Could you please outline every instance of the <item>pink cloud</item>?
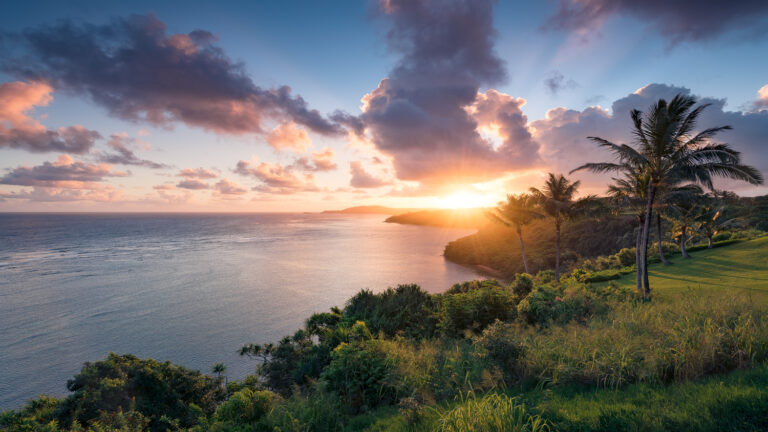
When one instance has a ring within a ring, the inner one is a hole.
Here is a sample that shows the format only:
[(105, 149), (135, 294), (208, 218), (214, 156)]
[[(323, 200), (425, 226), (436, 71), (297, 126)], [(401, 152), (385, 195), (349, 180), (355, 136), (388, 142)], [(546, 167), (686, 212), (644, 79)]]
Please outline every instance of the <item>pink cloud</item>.
[(276, 127), (266, 136), (266, 140), (269, 145), (276, 150), (289, 150), (295, 153), (304, 153), (311, 145), (311, 140), (306, 131), (300, 128), (294, 122), (283, 122)]

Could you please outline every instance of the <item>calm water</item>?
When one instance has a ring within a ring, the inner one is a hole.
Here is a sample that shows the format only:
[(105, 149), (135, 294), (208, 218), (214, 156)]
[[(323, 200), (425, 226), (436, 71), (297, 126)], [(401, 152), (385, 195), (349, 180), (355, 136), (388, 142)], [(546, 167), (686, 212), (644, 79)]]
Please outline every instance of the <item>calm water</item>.
[(226, 363), (229, 377), (237, 379), (254, 370), (256, 363), (235, 353), (245, 343), (275, 341), (297, 329), (310, 314), (340, 304), (363, 287), (378, 291), (399, 283), (417, 283), (431, 292), (444, 291), (451, 283), (477, 277), (470, 270), (445, 261), (441, 255), (444, 244), (471, 231), (387, 224), (380, 215), (263, 214), (240, 215), (22, 215), (0, 214), (0, 408), (11, 409), (40, 394), (65, 395), (65, 381), (80, 369), (82, 362), (99, 360), (111, 351), (161, 359), (206, 371), (216, 362)]

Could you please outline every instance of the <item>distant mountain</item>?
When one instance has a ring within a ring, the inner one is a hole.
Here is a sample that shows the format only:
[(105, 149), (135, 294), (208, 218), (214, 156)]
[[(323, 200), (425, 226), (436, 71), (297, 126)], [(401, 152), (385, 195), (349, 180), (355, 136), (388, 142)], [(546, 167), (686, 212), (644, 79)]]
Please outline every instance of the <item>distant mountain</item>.
[(374, 214), (397, 215), (424, 210), (423, 209), (409, 208), (392, 208), (384, 206), (373, 205), (369, 206), (357, 206), (348, 208), (341, 210), (328, 210), (321, 212), (327, 214)]

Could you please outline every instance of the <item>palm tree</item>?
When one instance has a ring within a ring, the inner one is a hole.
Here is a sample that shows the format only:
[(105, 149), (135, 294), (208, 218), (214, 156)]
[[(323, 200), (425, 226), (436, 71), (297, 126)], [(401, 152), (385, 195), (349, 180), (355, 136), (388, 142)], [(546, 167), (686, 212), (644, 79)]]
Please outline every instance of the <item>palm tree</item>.
[[(215, 363), (212, 368), (212, 372), (216, 374), (217, 378), (221, 379), (221, 375), (227, 370), (226, 366), (222, 363)], [(226, 380), (226, 375), (225, 377), (225, 382)]]
[(572, 182), (564, 177), (561, 173), (559, 176), (550, 172), (544, 186), (540, 189), (533, 187), (530, 188), (530, 192), (543, 212), (554, 220), (556, 237), (555, 244), (556, 252), (555, 275), (555, 279), (559, 284), (560, 278), (560, 236), (562, 223), (573, 215), (576, 209), (575, 205), (574, 196), (580, 184), (579, 181)]
[[(698, 183), (709, 189), (713, 189), (712, 178), (716, 176), (745, 181), (754, 184), (763, 184), (762, 174), (754, 168), (741, 163), (740, 153), (734, 150), (727, 144), (712, 143), (711, 139), (719, 132), (731, 129), (730, 125), (705, 129), (693, 134), (698, 117), (710, 104), (703, 104), (694, 108), (696, 101), (695, 97), (679, 94), (668, 102), (662, 99), (655, 103), (647, 113), (632, 109), (634, 146), (619, 144), (597, 137), (587, 137), (615, 155), (619, 163), (589, 163), (578, 167), (574, 171), (585, 169), (595, 172), (623, 171), (627, 166), (640, 168), (648, 173), (650, 179), (646, 196), (645, 215), (640, 248), (642, 271), (647, 282), (647, 249), (652, 213), (659, 188), (684, 182)], [(650, 285), (644, 281), (644, 295), (650, 295)]]
[[(638, 223), (636, 231), (636, 241), (635, 245), (636, 265), (637, 269), (641, 268), (640, 260), (641, 256), (639, 252), (640, 248), (642, 229), (645, 214), (643, 206), (646, 198), (647, 187), (649, 180), (649, 176), (645, 172), (637, 170), (633, 171), (628, 166), (623, 178), (614, 178), (614, 184), (610, 185), (608, 189), (608, 195), (616, 205), (616, 208), (634, 214)], [(639, 269), (636, 273), (637, 291), (642, 292), (642, 272)]]
[(515, 229), (520, 243), (522, 259), (524, 264), (525, 272), (530, 274), (530, 270), (526, 256), (522, 232), (522, 228), (537, 219), (543, 216), (535, 210), (536, 201), (532, 195), (528, 194), (521, 194), (517, 195), (511, 194), (507, 194), (507, 199), (498, 203), (497, 207), (486, 213), (491, 220), (502, 225)]
[(700, 210), (696, 200), (684, 200), (678, 203), (672, 204), (667, 208), (667, 214), (666, 218), (670, 220), (679, 232), (680, 240), (680, 247), (683, 258), (687, 259), (690, 258), (686, 249), (686, 244), (689, 239), (688, 234), (688, 230), (694, 228), (697, 222), (697, 217)]
[(712, 196), (707, 196), (699, 206), (700, 210), (696, 216), (697, 225), (698, 231), (702, 233), (708, 240), (708, 248), (713, 248), (713, 237), (724, 229), (743, 226), (745, 222), (740, 218), (726, 219), (723, 215), (726, 207), (722, 201), (725, 200), (719, 197), (720, 193), (716, 190)]

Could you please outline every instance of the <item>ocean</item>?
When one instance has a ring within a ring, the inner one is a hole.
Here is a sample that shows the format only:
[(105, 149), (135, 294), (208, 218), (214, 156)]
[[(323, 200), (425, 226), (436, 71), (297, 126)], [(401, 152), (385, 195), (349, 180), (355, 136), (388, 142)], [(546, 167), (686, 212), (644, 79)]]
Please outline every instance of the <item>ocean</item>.
[(13, 409), (41, 394), (66, 396), (66, 381), (79, 371), (84, 361), (97, 361), (113, 351), (164, 360), (208, 373), (215, 362), (225, 363), (228, 379), (240, 379), (255, 370), (257, 362), (236, 354), (245, 343), (275, 342), (301, 327), (310, 314), (341, 305), (363, 287), (377, 292), (401, 283), (417, 283), (430, 292), (443, 292), (453, 283), (478, 277), (473, 271), (446, 261), (442, 256), (443, 245), (473, 231), (383, 223), (383, 215), (306, 214), (0, 214), (0, 409)]

